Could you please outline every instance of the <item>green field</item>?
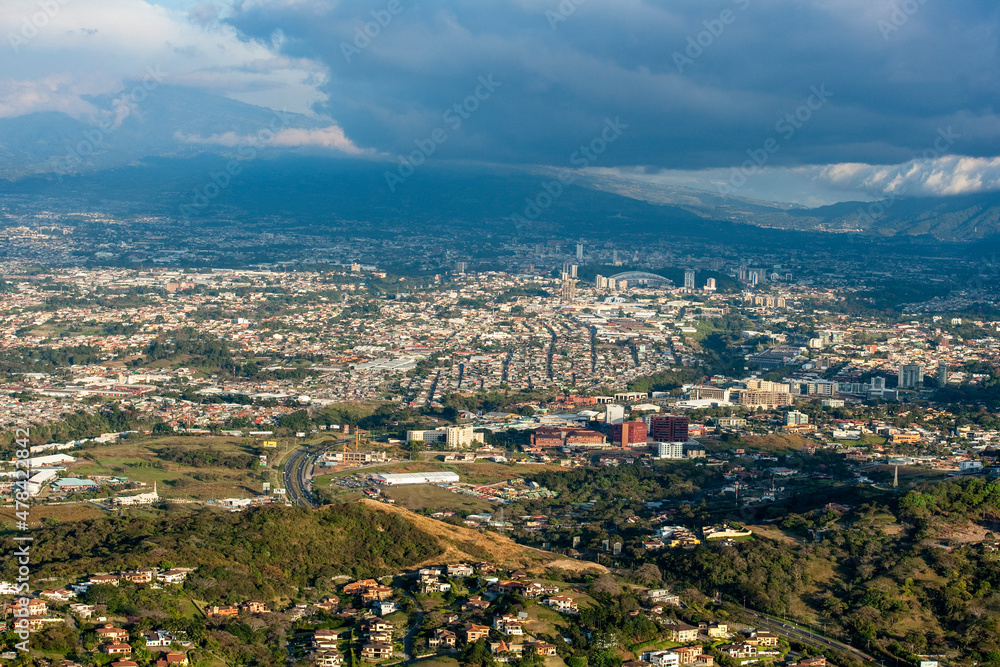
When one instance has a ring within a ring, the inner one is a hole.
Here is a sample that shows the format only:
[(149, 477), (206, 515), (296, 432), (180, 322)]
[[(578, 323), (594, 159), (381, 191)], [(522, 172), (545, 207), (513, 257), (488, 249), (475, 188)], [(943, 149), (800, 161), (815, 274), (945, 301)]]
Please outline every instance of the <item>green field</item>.
[[(142, 482), (151, 488), (155, 482), (160, 497), (190, 500), (203, 500), (256, 495), (261, 492), (263, 480), (278, 482), (277, 474), (271, 460), (267, 468), (232, 468), (222, 457), (243, 455), (255, 459), (260, 451), (272, 455), (277, 450), (262, 450), (250, 439), (230, 437), (167, 436), (138, 441), (96, 446), (71, 453), (78, 461), (67, 466), (67, 475), (83, 477), (91, 475), (124, 476), (131, 481)], [(170, 460), (170, 452), (205, 452), (209, 451), (221, 458), (218, 462), (201, 461), (196, 466)], [(138, 491), (122, 491), (123, 495)]]

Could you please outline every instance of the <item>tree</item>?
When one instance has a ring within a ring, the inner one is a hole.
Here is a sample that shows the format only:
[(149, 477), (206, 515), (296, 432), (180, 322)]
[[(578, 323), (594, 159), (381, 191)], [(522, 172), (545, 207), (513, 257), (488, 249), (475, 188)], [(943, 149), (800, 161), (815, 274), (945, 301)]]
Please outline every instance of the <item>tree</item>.
[(621, 594), (621, 587), (612, 575), (605, 574), (600, 576), (591, 583), (590, 589), (591, 595), (604, 595), (617, 596)]
[(462, 664), (475, 665), (482, 667), (493, 667), (495, 663), (488, 644), (485, 639), (481, 639), (476, 642), (467, 645), (463, 651)]
[(654, 563), (647, 563), (640, 566), (635, 572), (635, 578), (640, 582), (652, 586), (662, 583), (662, 574), (659, 568)]

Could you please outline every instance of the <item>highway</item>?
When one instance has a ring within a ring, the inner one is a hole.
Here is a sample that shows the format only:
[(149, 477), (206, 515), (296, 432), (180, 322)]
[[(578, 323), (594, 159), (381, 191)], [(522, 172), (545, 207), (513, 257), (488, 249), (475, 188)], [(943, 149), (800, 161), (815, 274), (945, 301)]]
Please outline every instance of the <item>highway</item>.
[(851, 654), (868, 663), (878, 663), (873, 657), (851, 646), (803, 628), (791, 625), (780, 620), (752, 610), (747, 609), (746, 613), (756, 619), (760, 628), (778, 635), (819, 649), (834, 648)]
[(287, 500), (294, 505), (308, 507), (318, 507), (310, 490), (311, 484), (310, 472), (315, 461), (317, 453), (317, 446), (307, 446), (294, 451), (284, 463), (283, 481), (286, 491)]

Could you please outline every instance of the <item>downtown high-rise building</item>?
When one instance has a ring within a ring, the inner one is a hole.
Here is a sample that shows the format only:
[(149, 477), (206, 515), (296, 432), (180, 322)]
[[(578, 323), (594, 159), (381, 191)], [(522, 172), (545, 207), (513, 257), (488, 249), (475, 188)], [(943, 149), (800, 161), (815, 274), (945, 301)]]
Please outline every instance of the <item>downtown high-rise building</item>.
[(561, 278), (562, 282), (561, 287), (561, 299), (563, 303), (570, 304), (575, 303), (576, 291), (576, 280), (570, 276), (568, 272), (563, 272)]
[(922, 388), (923, 385), (924, 371), (922, 366), (918, 364), (908, 364), (903, 366), (899, 369), (898, 376), (898, 387), (901, 389), (911, 389)]

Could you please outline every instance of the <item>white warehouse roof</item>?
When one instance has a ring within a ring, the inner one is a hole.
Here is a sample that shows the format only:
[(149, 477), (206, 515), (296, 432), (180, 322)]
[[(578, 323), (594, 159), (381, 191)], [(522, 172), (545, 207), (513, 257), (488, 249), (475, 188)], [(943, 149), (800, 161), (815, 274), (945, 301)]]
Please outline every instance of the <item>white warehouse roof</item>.
[(57, 464), (72, 463), (76, 461), (74, 457), (63, 454), (56, 454), (52, 455), (48, 455), (28, 458), (28, 466), (31, 468), (37, 468)]
[(452, 472), (423, 472), (419, 473), (381, 473), (373, 475), (372, 478), (375, 482), (390, 485), (420, 484), (429, 483), (457, 483), (459, 480), (459, 474)]

